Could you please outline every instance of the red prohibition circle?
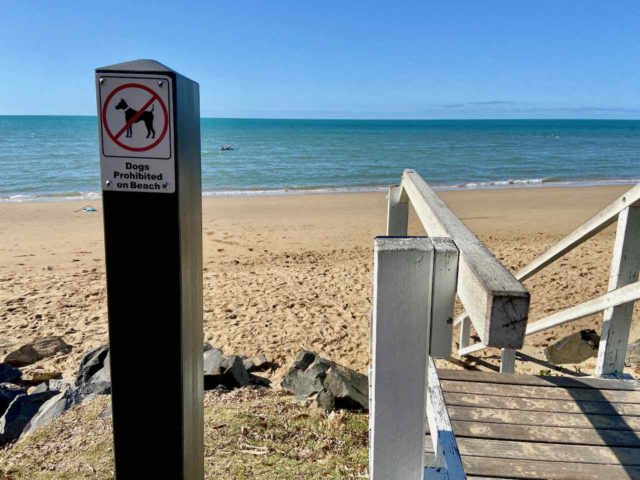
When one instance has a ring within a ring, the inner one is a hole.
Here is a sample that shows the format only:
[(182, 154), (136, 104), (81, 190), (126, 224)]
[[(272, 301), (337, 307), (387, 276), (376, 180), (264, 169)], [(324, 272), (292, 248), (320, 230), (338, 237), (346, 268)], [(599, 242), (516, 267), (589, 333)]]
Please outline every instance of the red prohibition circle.
[[(112, 91), (108, 96), (104, 103), (102, 111), (102, 122), (106, 132), (110, 139), (116, 144), (122, 148), (129, 151), (140, 152), (147, 151), (158, 145), (164, 138), (168, 130), (169, 122), (169, 117), (167, 107), (157, 93), (148, 87), (144, 85), (133, 83), (128, 83), (120, 86)], [(161, 107), (164, 114), (164, 124), (162, 132), (154, 142), (145, 147), (132, 147), (124, 144), (118, 140), (119, 136), (124, 132), (125, 128), (120, 131), (118, 135), (114, 135), (109, 126), (107, 120), (107, 110), (111, 100), (114, 95), (126, 88), (139, 88), (151, 94), (151, 98), (155, 101), (157, 100)]]

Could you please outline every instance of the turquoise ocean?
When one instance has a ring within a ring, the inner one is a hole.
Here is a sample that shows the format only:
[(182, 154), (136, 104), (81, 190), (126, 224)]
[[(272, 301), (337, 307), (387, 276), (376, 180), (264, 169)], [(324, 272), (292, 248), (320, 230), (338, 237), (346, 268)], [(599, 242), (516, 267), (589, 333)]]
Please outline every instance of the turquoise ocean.
[[(567, 185), (635, 183), (640, 181), (640, 121), (585, 120), (289, 120), (214, 119), (204, 118), (202, 122), (202, 178), (204, 195), (277, 194), (316, 191), (345, 191), (376, 190), (398, 182), (404, 168), (414, 168), (431, 184), (440, 188), (457, 189)], [(71, 116), (0, 116), (0, 201), (48, 200), (97, 197), (100, 190), (97, 121), (95, 117)], [(235, 150), (219, 151), (223, 144), (231, 144)]]

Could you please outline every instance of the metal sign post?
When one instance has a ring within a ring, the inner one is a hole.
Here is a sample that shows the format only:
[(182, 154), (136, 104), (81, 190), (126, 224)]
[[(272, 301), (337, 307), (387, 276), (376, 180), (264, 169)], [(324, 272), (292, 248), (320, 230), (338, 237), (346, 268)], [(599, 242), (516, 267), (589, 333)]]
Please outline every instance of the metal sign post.
[(104, 218), (114, 434), (115, 468), (117, 480), (152, 478), (200, 480), (204, 477), (203, 427), (202, 229), (199, 88), (197, 83), (153, 60), (139, 60), (96, 69), (96, 73)]

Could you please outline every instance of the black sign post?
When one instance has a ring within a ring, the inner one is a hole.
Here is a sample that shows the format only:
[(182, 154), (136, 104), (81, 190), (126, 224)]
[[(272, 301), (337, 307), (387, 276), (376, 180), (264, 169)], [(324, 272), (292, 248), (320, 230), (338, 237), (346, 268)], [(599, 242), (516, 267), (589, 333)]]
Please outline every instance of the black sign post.
[(199, 88), (197, 83), (153, 60), (139, 60), (96, 69), (105, 239), (116, 480), (151, 479), (201, 480), (204, 476), (203, 429), (202, 235)]

